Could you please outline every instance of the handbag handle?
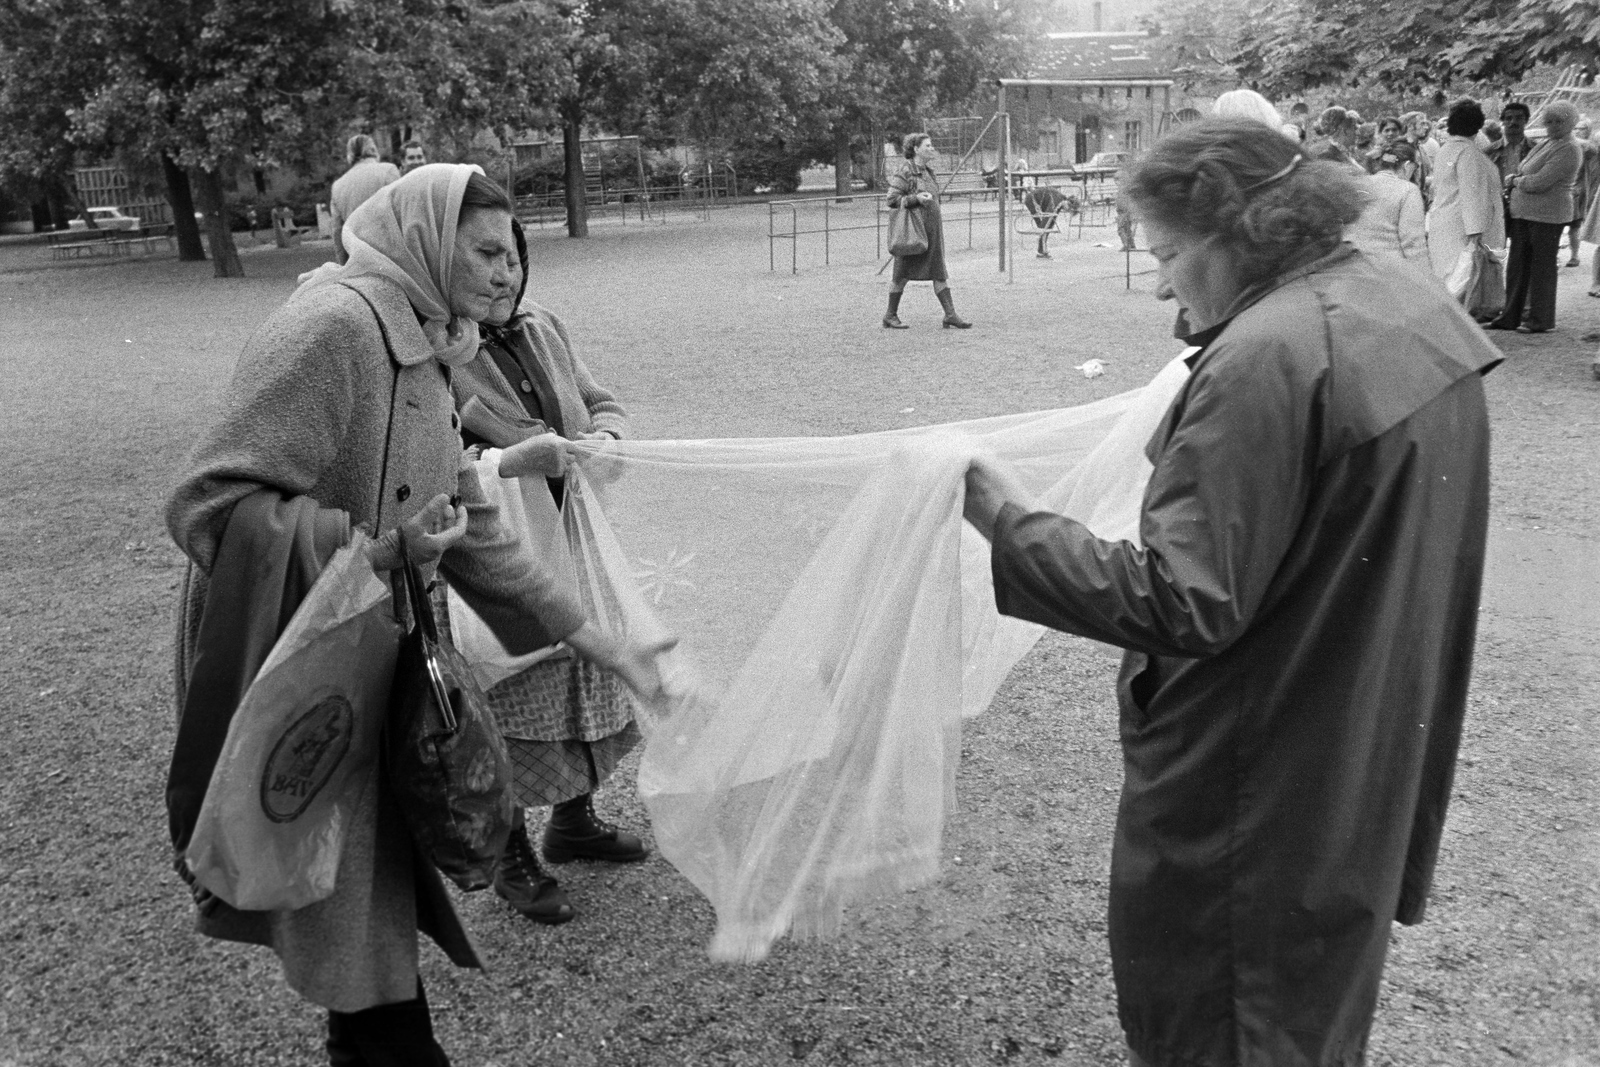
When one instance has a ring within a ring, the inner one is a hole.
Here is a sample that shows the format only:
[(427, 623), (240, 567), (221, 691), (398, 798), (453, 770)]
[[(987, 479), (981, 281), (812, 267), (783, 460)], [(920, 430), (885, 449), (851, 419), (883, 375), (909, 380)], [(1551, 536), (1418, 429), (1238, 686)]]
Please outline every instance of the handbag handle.
[(435, 651), (439, 642), (437, 623), (421, 577), (420, 570), (410, 557), (404, 533), (400, 537), (400, 554), (408, 604), (414, 623), (421, 630), (420, 643), (427, 674), (446, 729), (453, 734), (458, 729), (458, 721), (448, 688)]

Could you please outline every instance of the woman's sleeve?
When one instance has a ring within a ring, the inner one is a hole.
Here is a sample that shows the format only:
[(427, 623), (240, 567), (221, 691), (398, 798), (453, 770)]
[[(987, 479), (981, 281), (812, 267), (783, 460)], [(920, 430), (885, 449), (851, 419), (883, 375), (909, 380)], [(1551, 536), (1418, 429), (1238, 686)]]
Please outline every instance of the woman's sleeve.
[(903, 169), (890, 177), (886, 203), (889, 208), (908, 207), (918, 207), (920, 203), (915, 197), (917, 183), (915, 178)]
[(613, 393), (598, 384), (581, 359), (576, 355), (563, 321), (556, 315), (550, 313), (548, 317), (560, 341), (580, 396), (591, 418), (591, 432), (608, 432), (618, 439), (622, 439), (625, 435), (627, 413)]
[(1504, 210), (1500, 190), (1498, 172), (1491, 160), (1480, 153), (1479, 158), (1469, 163), (1468, 149), (1456, 156), (1454, 163), (1458, 188), (1458, 203), (1462, 218), (1463, 233), (1468, 236), (1490, 233), (1491, 212), (1498, 214)]
[(1523, 175), (1517, 186), (1525, 193), (1537, 194), (1571, 184), (1577, 175), (1581, 161), (1581, 153), (1576, 146), (1568, 144), (1568, 150), (1550, 152), (1541, 160), (1539, 166), (1532, 171)]
[(469, 516), (466, 536), (442, 556), (439, 567), (450, 584), (494, 632), (511, 653), (521, 655), (558, 642), (582, 626), (587, 619), (576, 590), (561, 570), (538, 558), (502, 519), (499, 507), (486, 498), (474, 467), (465, 462), (458, 474), (458, 492)]
[(1401, 254), (1407, 259), (1427, 261), (1426, 214), (1421, 194), (1411, 185), (1402, 199), (1398, 221), (1398, 228)]
[(999, 613), (1153, 655), (1203, 657), (1225, 650), (1251, 625), (1300, 525), (1314, 472), (1315, 424), (1306, 385), (1293, 383), (1291, 375), (1265, 372), (1293, 342), (1263, 340), (1258, 359), (1234, 359), (1208, 369), (1203, 363), (1188, 388), (1183, 413), (1162, 448), (1145, 496), (1140, 528), (1143, 548), (1127, 541), (1101, 540), (1078, 521), (1050, 512), (1029, 512), (1009, 502), (1000, 510), (993, 539), (992, 572)]
[(269, 318), (246, 345), (224, 398), (222, 413), (201, 438), (192, 455), (187, 472), (167, 502), (167, 526), (175, 542), (201, 570), (209, 573), (234, 504), (264, 486), (279, 490), (286, 498), (309, 493), (332, 462), (348, 427), (357, 394), (357, 369), (353, 357), (364, 343), (381, 343), (365, 336), (359, 320), (339, 314), (337, 306), (317, 305), (314, 297)]

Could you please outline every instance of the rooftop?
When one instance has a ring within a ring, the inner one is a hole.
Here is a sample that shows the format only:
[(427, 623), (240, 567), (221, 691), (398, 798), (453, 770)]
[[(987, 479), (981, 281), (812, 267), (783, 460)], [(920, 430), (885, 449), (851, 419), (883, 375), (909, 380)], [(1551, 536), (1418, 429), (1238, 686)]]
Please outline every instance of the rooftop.
[(1028, 72), (1028, 78), (1050, 80), (1150, 80), (1170, 77), (1171, 73), (1149, 50), (1150, 36), (1140, 31), (1117, 32), (1075, 32), (1047, 34)]

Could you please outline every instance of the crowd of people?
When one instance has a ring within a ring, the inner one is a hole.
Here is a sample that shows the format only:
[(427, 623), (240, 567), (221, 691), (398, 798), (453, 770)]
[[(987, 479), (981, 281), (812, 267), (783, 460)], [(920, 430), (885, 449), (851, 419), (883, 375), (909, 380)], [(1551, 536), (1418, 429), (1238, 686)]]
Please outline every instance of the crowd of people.
[[(1332, 105), (1307, 125), (1292, 122), (1281, 127), (1321, 158), (1340, 162), (1369, 176), (1367, 207), (1346, 236), (1365, 251), (1398, 254), (1447, 280), (1461, 267), (1461, 255), (1486, 248), (1505, 269), (1502, 307), (1479, 317), (1486, 329), (1545, 334), (1556, 326), (1556, 292), (1560, 266), (1580, 267), (1580, 242), (1599, 242), (1600, 137), (1594, 136), (1591, 121), (1568, 102), (1559, 99), (1546, 104), (1535, 117), (1526, 102), (1510, 101), (1490, 120), (1477, 100), (1461, 99), (1437, 123), (1418, 110), (1367, 122), (1355, 111)], [(1600, 297), (1600, 255), (1591, 258), (1589, 296)], [(1562, 233), (1567, 235), (1568, 253), (1562, 257)]]
[[(965, 471), (965, 517), (990, 544), (997, 611), (1125, 649), (1118, 694), (1125, 773), (1112, 853), (1108, 937), (1121, 1019), (1134, 1065), (1358, 1064), (1366, 1048), (1392, 923), (1421, 921), (1440, 840), (1464, 713), (1487, 531), (1488, 427), (1482, 379), (1501, 356), (1448, 290), (1401, 259), (1443, 275), (1461, 254), (1510, 242), (1505, 308), (1489, 327), (1541, 332), (1553, 326), (1555, 251), (1576, 216), (1574, 185), (1591, 167), (1570, 106), (1544, 107), (1542, 141), (1528, 138), (1526, 107), (1506, 105), (1492, 139), (1476, 102), (1453, 104), (1441, 132), (1415, 114), (1367, 125), (1331, 107), (1307, 138), (1256, 93), (1219, 100), (1218, 116), (1165, 136), (1120, 178), (1127, 214), (1145, 228), (1158, 269), (1157, 298), (1176, 300), (1187, 376), (1143, 453), (1153, 464), (1136, 542), (1101, 540), (1075, 520), (1039, 509), (1013, 470), (978, 455)], [(641, 837), (598, 819), (591, 797), (640, 739), (630, 693), (659, 697), (661, 642), (608, 631), (527, 541), (513, 538), (472, 462), (481, 446), (503, 448), (499, 476), (525, 479), (560, 508), (578, 441), (624, 436), (626, 412), (576, 356), (562, 320), (527, 297), (529, 251), (509, 194), (473, 166), (416, 162), (402, 175), (364, 135), (349, 142), (350, 169), (335, 185), (336, 261), (313, 272), (247, 343), (221, 409), (168, 502), (168, 528), (191, 562), (179, 616), (179, 737), (210, 739), (174, 761), (169, 797), (178, 868), (227, 723), (276, 636), (336, 546), (365, 530), (373, 571), (388, 577), (409, 557), (469, 605), (528, 666), (488, 692), (495, 720), (509, 744), (516, 806), (552, 808), (537, 848), (519, 814), (493, 886), (510, 905), (537, 923), (565, 923), (576, 910), (539, 861), (635, 862), (647, 854)], [(194, 885), (203, 933), (272, 947), (292, 987), (329, 1012), (327, 1050), (334, 1065), (445, 1065), (416, 966), (419, 930), (465, 967), (480, 959), (436, 872), (420, 857), (381, 777), (341, 856), (333, 895), (292, 912), (239, 911)], [(932, 282), (948, 327), (967, 329), (949, 294), (931, 139), (908, 135), (889, 205), (922, 215), (927, 247), (898, 258), (883, 327), (895, 329), (906, 283)]]

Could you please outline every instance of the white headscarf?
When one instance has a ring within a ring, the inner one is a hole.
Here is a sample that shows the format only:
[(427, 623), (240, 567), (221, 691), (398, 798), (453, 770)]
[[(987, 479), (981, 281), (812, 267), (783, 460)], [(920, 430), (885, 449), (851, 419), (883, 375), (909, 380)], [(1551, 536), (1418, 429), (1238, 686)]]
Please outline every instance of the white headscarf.
[(453, 315), (449, 306), (452, 261), (461, 204), (471, 175), (483, 172), (474, 164), (432, 164), (421, 166), (376, 192), (353, 212), (344, 225), (343, 242), (350, 256), (343, 266), (328, 264), (301, 277), (302, 289), (359, 277), (381, 277), (399, 286), (423, 321), (423, 330), (440, 362), (454, 367), (474, 359), (480, 342), (477, 322)]
[(1216, 99), (1213, 115), (1219, 118), (1251, 119), (1262, 123), (1277, 131), (1283, 132), (1283, 120), (1272, 103), (1260, 94), (1250, 89), (1238, 89), (1224, 93)]

